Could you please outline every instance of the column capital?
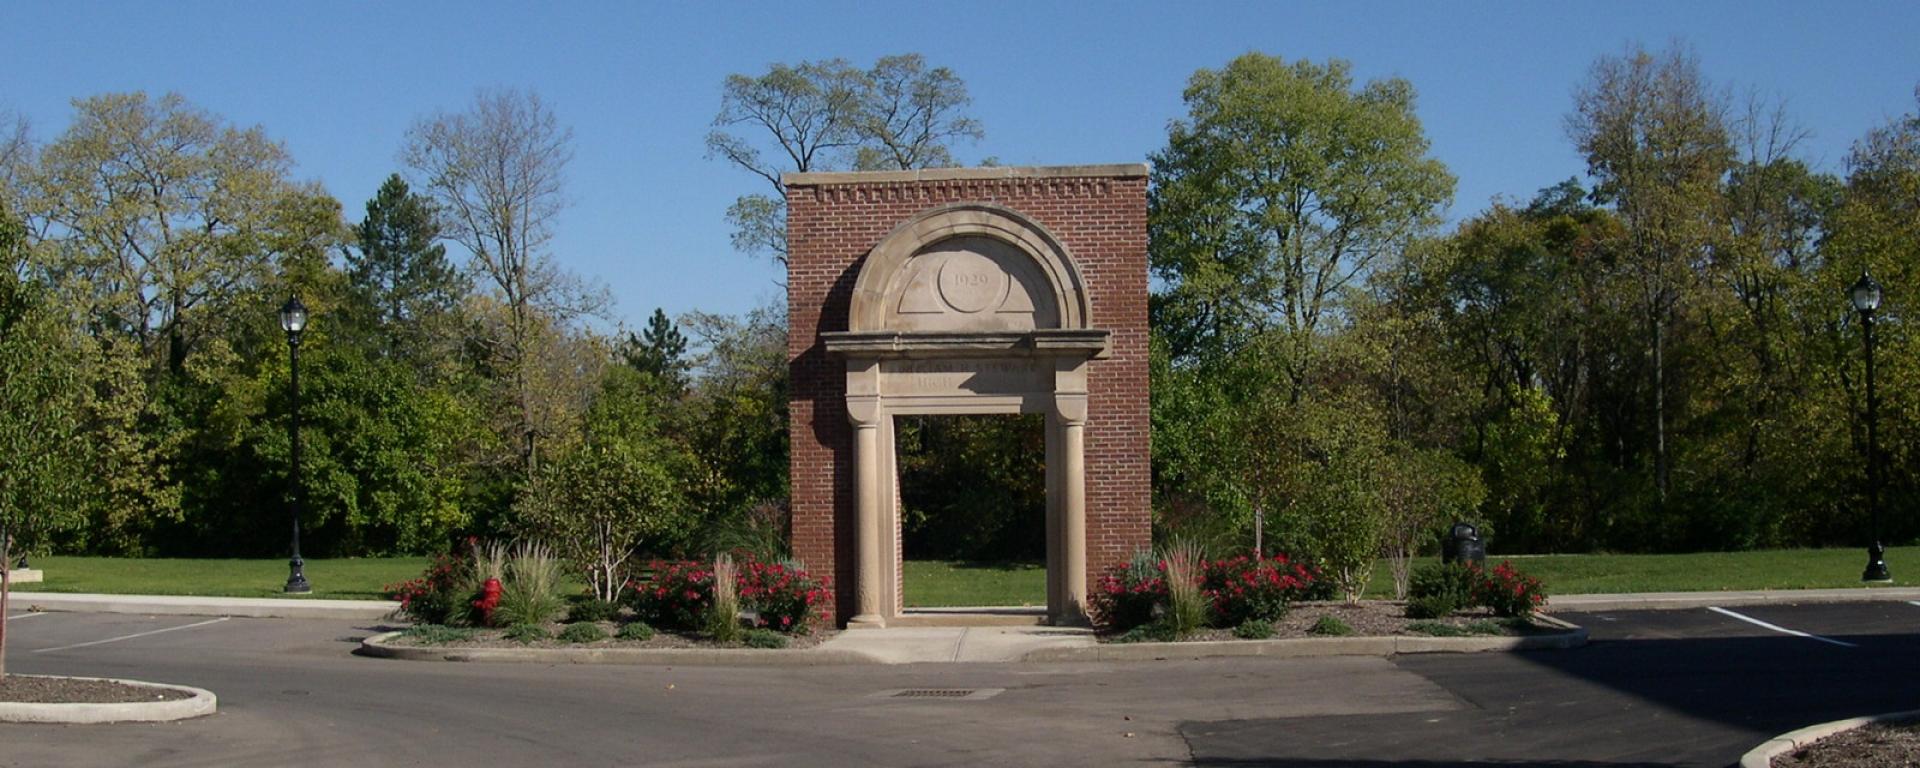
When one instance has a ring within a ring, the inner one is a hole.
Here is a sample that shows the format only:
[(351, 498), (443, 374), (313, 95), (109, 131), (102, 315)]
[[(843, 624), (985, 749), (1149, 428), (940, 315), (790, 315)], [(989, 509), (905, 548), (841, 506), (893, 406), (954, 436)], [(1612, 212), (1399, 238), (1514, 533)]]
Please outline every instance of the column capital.
[(1088, 411), (1088, 398), (1087, 394), (1057, 393), (1054, 397), (1054, 414), (1062, 424), (1070, 426), (1083, 426), (1087, 423)]
[(881, 413), (880, 397), (876, 395), (848, 395), (846, 399), (846, 406), (850, 422), (858, 429), (873, 429), (878, 427)]

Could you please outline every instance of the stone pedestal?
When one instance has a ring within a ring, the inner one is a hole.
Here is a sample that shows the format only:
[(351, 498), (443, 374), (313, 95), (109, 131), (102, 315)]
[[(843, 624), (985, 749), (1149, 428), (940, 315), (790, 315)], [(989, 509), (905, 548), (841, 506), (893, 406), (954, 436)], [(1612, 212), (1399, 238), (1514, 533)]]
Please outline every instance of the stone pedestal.
[(9, 573), (9, 581), (14, 584), (29, 583), (35, 583), (43, 581), (43, 571), (36, 569), (24, 569), (20, 570), (15, 570)]

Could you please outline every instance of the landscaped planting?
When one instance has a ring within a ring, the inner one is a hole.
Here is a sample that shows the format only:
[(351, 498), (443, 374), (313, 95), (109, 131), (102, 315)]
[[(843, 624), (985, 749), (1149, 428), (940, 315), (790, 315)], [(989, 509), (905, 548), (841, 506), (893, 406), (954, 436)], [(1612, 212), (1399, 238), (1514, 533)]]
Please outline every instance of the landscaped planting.
[(1415, 572), (1411, 580), (1407, 616), (1417, 619), (1438, 619), (1465, 609), (1484, 608), (1497, 617), (1526, 619), (1544, 605), (1547, 595), (1542, 581), (1521, 572), (1509, 562), (1503, 562), (1490, 569), (1470, 561), (1425, 567)]
[[(1093, 618), (1107, 640), (1117, 642), (1399, 635), (1416, 634), (1452, 637), (1530, 633), (1535, 630), (1528, 620), (1544, 603), (1546, 594), (1541, 582), (1504, 563), (1489, 569), (1474, 564), (1425, 567), (1414, 574), (1409, 602), (1377, 601), (1327, 602), (1325, 585), (1308, 559), (1281, 555), (1262, 557), (1243, 555), (1208, 561), (1183, 548), (1173, 548), (1157, 557), (1142, 554), (1102, 575), (1090, 599)], [(1198, 608), (1181, 609), (1182, 596), (1198, 594)]]
[(722, 556), (711, 562), (655, 562), (647, 579), (626, 582), (621, 601), (610, 603), (584, 593), (570, 597), (563, 594), (561, 564), (540, 545), (526, 542), (511, 549), (469, 541), (472, 557), (437, 557), (423, 576), (388, 588), (418, 626), (399, 638), (404, 643), (466, 647), (502, 646), (717, 647), (781, 648), (814, 645), (823, 639), (816, 630), (827, 589), (794, 562), (765, 563), (746, 557)]

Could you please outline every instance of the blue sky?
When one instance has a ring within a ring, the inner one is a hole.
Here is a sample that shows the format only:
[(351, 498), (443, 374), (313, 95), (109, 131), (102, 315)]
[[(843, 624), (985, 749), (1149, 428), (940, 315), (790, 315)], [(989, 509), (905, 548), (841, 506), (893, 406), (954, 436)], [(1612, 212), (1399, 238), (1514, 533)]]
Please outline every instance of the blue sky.
[(536, 89), (575, 132), (576, 155), (554, 249), (562, 265), (608, 285), (617, 303), (614, 320), (639, 324), (652, 309), (738, 312), (780, 296), (773, 264), (731, 251), (722, 212), (736, 195), (763, 190), (759, 179), (705, 157), (703, 144), (726, 74), (762, 72), (769, 63), (841, 56), (863, 67), (882, 54), (916, 52), (959, 73), (971, 90), (987, 139), (957, 152), (968, 163), (990, 155), (1007, 165), (1140, 162), (1163, 144), (1167, 122), (1184, 114), (1180, 92), (1191, 73), (1252, 49), (1297, 60), (1349, 59), (1360, 78), (1401, 76), (1413, 82), (1433, 151), (1460, 178), (1452, 217), (1470, 215), (1498, 194), (1518, 199), (1583, 170), (1561, 127), (1575, 87), (1595, 58), (1638, 40), (1656, 48), (1678, 39), (1694, 47), (1708, 76), (1720, 85), (1786, 99), (1792, 116), (1812, 134), (1801, 154), (1823, 169), (1840, 171), (1849, 143), (1891, 117), (1913, 111), (1920, 72), (1920, 3), (1699, 2), (1521, 3), (1053, 3), (1049, 2), (845, 3), (462, 3), (9, 2), (0, 31), (0, 106), (27, 114), (43, 141), (65, 127), (73, 98), (111, 91), (175, 92), (237, 124), (260, 124), (295, 156), (298, 177), (321, 180), (357, 221), (365, 201), (391, 171), (408, 124), (437, 110), (461, 110), (480, 86)]

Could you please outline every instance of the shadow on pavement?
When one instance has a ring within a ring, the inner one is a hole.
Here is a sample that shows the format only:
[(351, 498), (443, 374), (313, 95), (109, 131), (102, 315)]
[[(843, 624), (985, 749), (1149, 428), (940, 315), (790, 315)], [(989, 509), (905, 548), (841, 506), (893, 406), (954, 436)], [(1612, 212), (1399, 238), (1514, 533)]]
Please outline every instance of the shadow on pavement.
[[(1773, 735), (1819, 722), (1920, 707), (1920, 622), (1895, 621), (1874, 633), (1829, 636), (1859, 647), (1847, 648), (1786, 635), (1623, 639), (1625, 626), (1596, 626), (1592, 644), (1583, 649), (1499, 654), (1397, 656), (1393, 663), (1446, 689), (1461, 705), (1453, 710), (1379, 715), (1255, 719), (1181, 724), (1197, 765), (1224, 766), (1442, 768), (1456, 766), (1652, 766), (1718, 768), (1736, 763), (1741, 754)], [(1714, 629), (1706, 620), (1675, 616), (1671, 620)]]

